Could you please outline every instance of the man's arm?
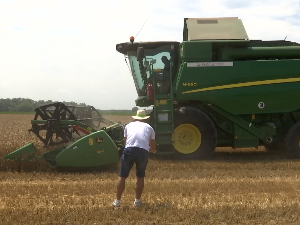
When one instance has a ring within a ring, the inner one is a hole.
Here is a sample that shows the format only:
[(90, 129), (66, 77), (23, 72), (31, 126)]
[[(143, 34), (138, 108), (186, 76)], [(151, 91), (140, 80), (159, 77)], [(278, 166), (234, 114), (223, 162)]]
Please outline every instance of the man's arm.
[(149, 152), (153, 152), (152, 153), (156, 152), (156, 140), (154, 139), (150, 139), (149, 144), (150, 142), (150, 148)]
[(125, 136), (123, 140), (124, 140), (124, 145), (125, 147), (126, 143), (127, 138)]

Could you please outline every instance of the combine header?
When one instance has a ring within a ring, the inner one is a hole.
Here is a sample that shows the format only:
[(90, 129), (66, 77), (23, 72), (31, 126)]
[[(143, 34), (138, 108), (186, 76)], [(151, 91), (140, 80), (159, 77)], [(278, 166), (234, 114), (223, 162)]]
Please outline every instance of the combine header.
[[(36, 154), (36, 149), (32, 143), (28, 144), (17, 150), (3, 157), (3, 158), (16, 161), (28, 161), (36, 158), (46, 160), (49, 166), (53, 168), (59, 167), (68, 168), (84, 168), (97, 167), (117, 163), (119, 159), (119, 155), (122, 151), (124, 147), (123, 140), (123, 125), (119, 123), (114, 123), (103, 118), (99, 112), (93, 106), (67, 106), (62, 103), (56, 103), (42, 106), (35, 109), (36, 114), (34, 118), (31, 122), (32, 126), (29, 131), (34, 133), (43, 143), (47, 151), (37, 157)], [(102, 123), (107, 126), (101, 128)]]

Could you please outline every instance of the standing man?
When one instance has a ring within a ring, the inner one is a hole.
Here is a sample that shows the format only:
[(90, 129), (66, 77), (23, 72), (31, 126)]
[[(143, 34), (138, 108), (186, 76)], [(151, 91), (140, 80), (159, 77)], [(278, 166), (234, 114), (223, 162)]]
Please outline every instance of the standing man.
[(116, 198), (114, 202), (113, 201), (113, 206), (120, 207), (120, 202), (122, 194), (125, 188), (125, 181), (128, 176), (131, 169), (134, 164), (136, 164), (136, 175), (137, 179), (136, 183), (135, 196), (134, 206), (138, 207), (141, 203), (140, 198), (142, 194), (144, 186), (144, 182), (145, 172), (148, 161), (148, 153), (156, 151), (155, 133), (153, 129), (145, 120), (151, 116), (147, 116), (145, 110), (138, 110), (136, 116), (132, 116), (134, 120), (125, 126), (124, 133), (124, 138), (125, 148), (121, 157), (121, 165), (119, 174), (119, 178), (117, 182), (117, 187)]

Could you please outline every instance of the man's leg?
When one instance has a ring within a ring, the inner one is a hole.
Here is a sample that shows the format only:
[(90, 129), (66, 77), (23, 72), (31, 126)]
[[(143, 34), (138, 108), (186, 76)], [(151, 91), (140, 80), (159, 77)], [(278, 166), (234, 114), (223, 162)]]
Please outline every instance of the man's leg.
[(136, 160), (136, 175), (137, 179), (136, 182), (135, 199), (139, 201), (143, 191), (144, 187), (144, 183), (145, 171), (147, 166), (148, 160), (148, 151), (144, 150), (145, 149), (140, 149), (138, 156), (138, 157)]
[(125, 189), (125, 182), (126, 178), (120, 177), (119, 178), (117, 182), (117, 186), (116, 199), (119, 200), (120, 200), (123, 193)]
[(140, 178), (141, 177), (137, 177), (136, 185), (135, 194), (135, 199), (140, 199), (141, 196), (144, 188), (144, 177)]
[(131, 169), (134, 163), (134, 161), (132, 158), (132, 149), (128, 148), (129, 149), (124, 149), (123, 153), (120, 160), (121, 160), (121, 164), (118, 181), (117, 180), (117, 185), (116, 200), (118, 201), (120, 200), (125, 189), (125, 181), (128, 176)]

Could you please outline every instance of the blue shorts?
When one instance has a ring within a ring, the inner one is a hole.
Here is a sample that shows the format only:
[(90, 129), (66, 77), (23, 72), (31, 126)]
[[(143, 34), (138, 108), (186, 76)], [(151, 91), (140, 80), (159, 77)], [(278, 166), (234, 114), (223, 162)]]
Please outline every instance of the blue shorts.
[(121, 157), (121, 165), (119, 175), (120, 177), (127, 178), (131, 169), (132, 169), (134, 162), (136, 165), (136, 176), (140, 178), (146, 177), (145, 176), (145, 172), (148, 161), (148, 151), (144, 149), (136, 147), (127, 147), (129, 148), (125, 148)]

